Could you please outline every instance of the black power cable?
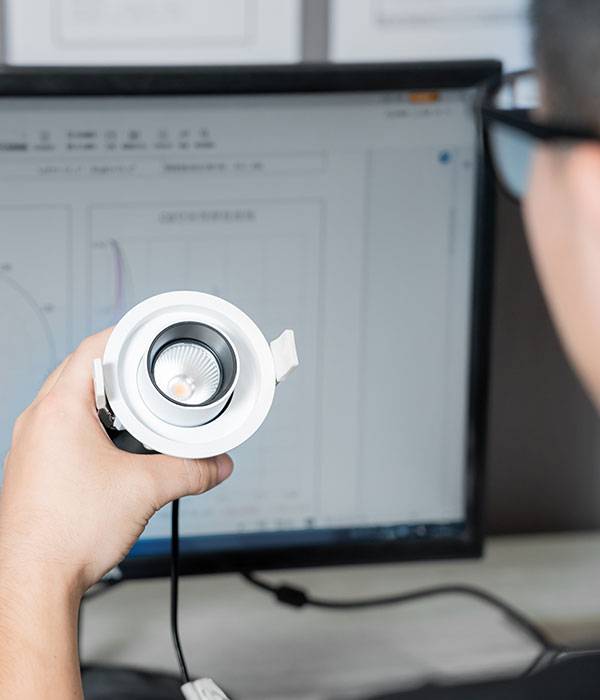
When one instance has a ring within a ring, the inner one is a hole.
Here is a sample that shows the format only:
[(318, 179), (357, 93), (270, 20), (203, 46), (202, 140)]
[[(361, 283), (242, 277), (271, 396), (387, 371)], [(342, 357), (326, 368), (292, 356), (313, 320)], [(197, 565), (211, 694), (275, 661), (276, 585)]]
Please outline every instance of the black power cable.
[(178, 623), (179, 564), (179, 499), (172, 502), (172, 515), (171, 522), (172, 526), (171, 541), (171, 584), (170, 607), (170, 618), (172, 638), (183, 684), (189, 683), (190, 679), (179, 636)]
[(540, 653), (538, 654), (521, 675), (523, 677), (527, 677), (555, 664), (560, 656), (563, 652), (560, 648), (553, 649), (555, 650), (542, 649)]
[(475, 598), (493, 607), (503, 613), (508, 620), (542, 648), (544, 654), (561, 653), (562, 649), (556, 646), (540, 628), (517, 609), (496, 596), (482, 589), (468, 585), (443, 585), (392, 595), (375, 598), (367, 598), (344, 601), (326, 599), (314, 597), (301, 588), (295, 586), (271, 584), (250, 572), (245, 572), (241, 575), (249, 583), (273, 595), (279, 602), (292, 607), (301, 608), (307, 606), (335, 611), (364, 609), (409, 603), (440, 596), (457, 595)]

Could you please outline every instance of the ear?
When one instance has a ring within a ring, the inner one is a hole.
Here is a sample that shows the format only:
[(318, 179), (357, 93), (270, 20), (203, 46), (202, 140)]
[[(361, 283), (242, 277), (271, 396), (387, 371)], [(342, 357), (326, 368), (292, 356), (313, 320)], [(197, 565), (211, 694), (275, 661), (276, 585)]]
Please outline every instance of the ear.
[(565, 156), (565, 160), (563, 170), (565, 178), (565, 186), (577, 213), (577, 217), (588, 224), (600, 229), (600, 144), (589, 142), (571, 148)]

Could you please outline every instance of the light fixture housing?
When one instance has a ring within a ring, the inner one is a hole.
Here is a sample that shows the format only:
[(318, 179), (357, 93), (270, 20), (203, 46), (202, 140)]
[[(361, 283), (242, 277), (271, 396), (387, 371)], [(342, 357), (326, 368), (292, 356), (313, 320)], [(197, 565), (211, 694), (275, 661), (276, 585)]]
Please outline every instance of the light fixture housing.
[(246, 441), (263, 423), (272, 405), (276, 384), (284, 380), (298, 364), (293, 330), (286, 330), (270, 344), (254, 322), (236, 306), (216, 296), (194, 291), (177, 291), (158, 295), (145, 300), (130, 310), (115, 327), (108, 341), (103, 358), (94, 361), (94, 385), (96, 404), (101, 420), (116, 444), (135, 451), (157, 452), (183, 458), (204, 458), (228, 452)]

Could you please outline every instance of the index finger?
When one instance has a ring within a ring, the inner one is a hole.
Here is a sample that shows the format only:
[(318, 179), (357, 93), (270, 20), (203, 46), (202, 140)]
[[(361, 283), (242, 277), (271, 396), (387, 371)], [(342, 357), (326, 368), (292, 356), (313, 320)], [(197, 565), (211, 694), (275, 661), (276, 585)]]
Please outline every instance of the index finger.
[(107, 341), (113, 329), (109, 328), (85, 339), (72, 354), (69, 360), (64, 367), (57, 382), (61, 387), (73, 389), (79, 393), (91, 391), (93, 372), (92, 374), (93, 360), (98, 358), (102, 358)]
[(35, 398), (32, 403), (32, 406), (40, 402), (52, 389), (60, 377), (64, 369), (70, 360), (71, 355), (69, 355), (63, 359), (61, 363), (51, 372), (43, 383)]

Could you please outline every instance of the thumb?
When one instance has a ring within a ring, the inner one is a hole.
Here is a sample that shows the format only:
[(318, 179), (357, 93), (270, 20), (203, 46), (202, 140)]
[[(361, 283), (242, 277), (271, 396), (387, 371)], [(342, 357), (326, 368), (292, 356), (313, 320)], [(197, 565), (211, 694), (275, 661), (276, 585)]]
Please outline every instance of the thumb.
[(224, 454), (216, 457), (205, 459), (183, 459), (160, 455), (138, 455), (135, 460), (139, 466), (147, 475), (151, 483), (156, 507), (159, 508), (181, 497), (205, 493), (224, 481), (230, 476), (233, 470), (233, 461), (228, 455)]

